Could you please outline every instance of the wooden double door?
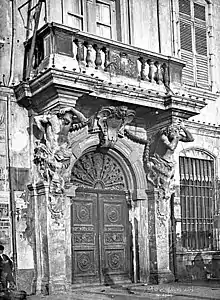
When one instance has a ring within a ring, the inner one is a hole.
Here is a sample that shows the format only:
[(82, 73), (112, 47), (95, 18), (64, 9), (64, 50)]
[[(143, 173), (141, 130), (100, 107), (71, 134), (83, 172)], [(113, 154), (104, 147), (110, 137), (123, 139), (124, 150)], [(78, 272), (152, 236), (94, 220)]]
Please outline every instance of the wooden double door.
[(78, 283), (89, 283), (112, 284), (118, 282), (125, 282), (130, 281), (131, 264), (130, 263), (130, 248), (131, 234), (129, 229), (128, 214), (128, 209), (124, 192), (108, 192), (93, 190), (78, 189), (72, 203), (72, 215), (71, 219), (72, 241), (72, 280), (73, 284)]

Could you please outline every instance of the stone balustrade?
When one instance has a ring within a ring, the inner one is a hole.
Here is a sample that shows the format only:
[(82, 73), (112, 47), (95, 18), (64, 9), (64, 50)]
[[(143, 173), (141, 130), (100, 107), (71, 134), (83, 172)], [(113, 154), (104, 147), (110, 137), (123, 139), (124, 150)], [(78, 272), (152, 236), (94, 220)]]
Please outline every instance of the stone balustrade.
[[(52, 23), (46, 25), (38, 32), (37, 37), (33, 66), (33, 70), (32, 74), (37, 74), (40, 70), (52, 67), (62, 66), (63, 69), (70, 69), (77, 72), (86, 73), (90, 69), (90, 74), (94, 75), (98, 71), (107, 72), (118, 77), (121, 76), (138, 81), (146, 81), (152, 83), (163, 84), (168, 87), (172, 83), (181, 84), (182, 70), (184, 63), (179, 59), (169, 57), (115, 41), (103, 38), (58, 24)], [(30, 49), (31, 39), (26, 44), (26, 57), (28, 57), (28, 53)]]

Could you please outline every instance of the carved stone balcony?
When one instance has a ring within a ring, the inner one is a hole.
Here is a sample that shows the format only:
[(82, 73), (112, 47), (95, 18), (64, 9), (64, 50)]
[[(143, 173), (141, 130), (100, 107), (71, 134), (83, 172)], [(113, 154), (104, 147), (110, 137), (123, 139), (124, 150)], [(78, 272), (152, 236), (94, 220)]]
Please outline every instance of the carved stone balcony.
[[(163, 111), (168, 110), (174, 110), (187, 118), (192, 115), (198, 114), (201, 108), (205, 107), (205, 99), (190, 95), (184, 92), (181, 82), (182, 78), (182, 70), (185, 64), (180, 59), (169, 57), (115, 41), (103, 38), (58, 24), (52, 23), (46, 25), (38, 31), (35, 45), (33, 61), (29, 61), (29, 54), (31, 47), (31, 39), (25, 44), (25, 54), (26, 60), (24, 70), (24, 82), (15, 87), (17, 98), (24, 106), (29, 106), (31, 101), (31, 105), (37, 110), (53, 106), (58, 102), (61, 104), (69, 104), (86, 94), (97, 99), (109, 99), (115, 101), (125, 102), (150, 109), (155, 109)], [(32, 68), (29, 78), (27, 78), (27, 67), (31, 62)]]

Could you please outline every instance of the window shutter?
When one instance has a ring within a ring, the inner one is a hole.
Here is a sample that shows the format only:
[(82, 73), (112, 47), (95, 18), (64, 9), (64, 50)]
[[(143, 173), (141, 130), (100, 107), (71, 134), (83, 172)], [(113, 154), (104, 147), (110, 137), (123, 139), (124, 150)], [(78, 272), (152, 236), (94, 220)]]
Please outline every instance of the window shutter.
[(207, 53), (207, 36), (206, 27), (201, 27), (197, 25), (195, 25), (195, 40), (196, 60), (196, 83), (198, 87), (208, 88), (209, 86), (209, 69)]
[(196, 82), (198, 87), (203, 87), (203, 88), (207, 87), (208, 89), (209, 85), (209, 72), (208, 59), (207, 57), (197, 56), (196, 57)]
[(196, 53), (205, 56), (207, 56), (207, 37), (206, 28), (197, 26), (195, 26), (195, 39), (196, 49)]
[(180, 35), (181, 53), (181, 57), (187, 65), (183, 68), (183, 72), (182, 74), (184, 83), (190, 85), (194, 85), (194, 72), (193, 55), (192, 50), (193, 52), (192, 41), (192, 28), (191, 24), (185, 21), (181, 20), (180, 21)]
[(180, 21), (180, 37), (181, 49), (186, 50), (192, 52), (192, 33), (191, 24), (188, 23), (181, 20)]
[(179, 12), (185, 14), (189, 16), (191, 16), (191, 12), (190, 1), (188, 0), (179, 0)]
[(200, 5), (196, 3), (194, 3), (194, 17), (197, 19), (204, 21), (206, 21), (205, 10), (205, 6)]
[(183, 69), (182, 75), (183, 81), (183, 83), (189, 85), (193, 85), (195, 84), (194, 73), (194, 58), (193, 53), (192, 53), (182, 50), (181, 53), (181, 57), (186, 64), (186, 65)]
[(186, 62), (186, 66), (183, 70), (183, 82), (188, 85), (192, 85), (198, 87), (209, 88), (209, 68), (207, 39), (206, 16), (206, 7), (204, 6), (189, 0), (179, 0), (179, 6), (180, 20), (179, 24), (180, 30), (180, 38), (181, 58)]

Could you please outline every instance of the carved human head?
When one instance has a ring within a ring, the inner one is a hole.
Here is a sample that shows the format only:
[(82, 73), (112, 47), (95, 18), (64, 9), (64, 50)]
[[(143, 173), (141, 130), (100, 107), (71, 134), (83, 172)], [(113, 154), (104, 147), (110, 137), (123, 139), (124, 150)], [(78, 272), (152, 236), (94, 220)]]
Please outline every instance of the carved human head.
[(180, 127), (177, 123), (174, 123), (170, 124), (167, 128), (167, 135), (169, 138), (173, 138), (175, 136), (180, 134)]
[(71, 112), (66, 112), (63, 114), (59, 113), (58, 116), (58, 117), (60, 120), (60, 133), (64, 134), (64, 135), (68, 134), (68, 132), (72, 131), (72, 125), (76, 123), (77, 123), (77, 117)]
[(119, 114), (121, 118), (125, 118), (127, 114), (128, 110), (128, 107), (126, 106), (120, 106), (118, 109), (118, 114)]

